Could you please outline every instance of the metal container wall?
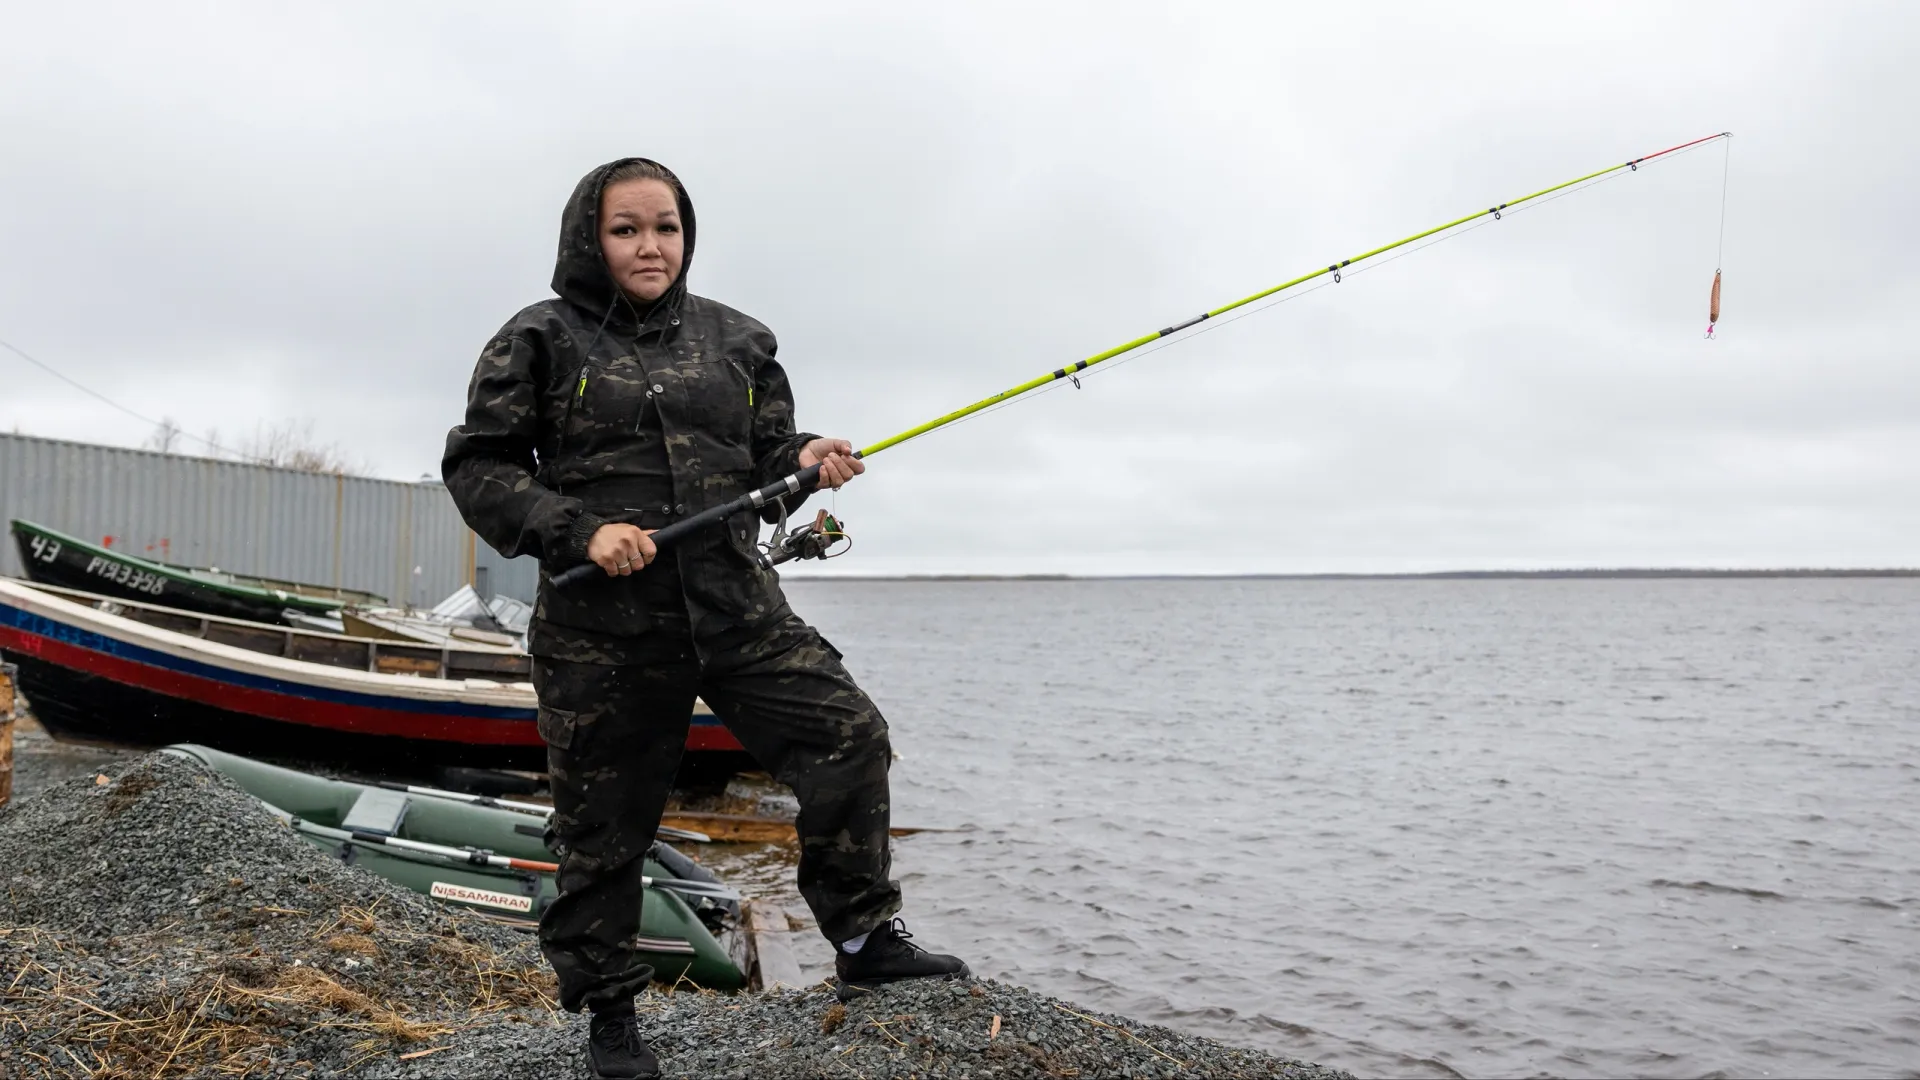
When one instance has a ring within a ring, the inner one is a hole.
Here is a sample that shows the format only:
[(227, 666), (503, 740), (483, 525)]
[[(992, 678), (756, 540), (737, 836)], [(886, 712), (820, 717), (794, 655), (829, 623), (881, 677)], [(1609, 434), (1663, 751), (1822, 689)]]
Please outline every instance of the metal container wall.
[[(0, 433), (0, 520), (23, 519), (122, 551), (172, 563), (377, 593), (396, 602), (428, 607), (480, 576), (488, 592), (532, 602), (537, 570), (530, 559), (505, 560), (467, 530), (443, 485), (437, 482), (408, 483), (331, 475), (146, 451)], [(18, 553), (10, 537), (0, 547), (0, 574), (22, 576)]]
[(476, 562), (475, 587), (487, 600), (498, 594), (508, 596), (530, 604), (534, 602), (538, 587), (539, 564), (531, 557), (507, 558), (500, 555), (484, 542), (475, 542)]

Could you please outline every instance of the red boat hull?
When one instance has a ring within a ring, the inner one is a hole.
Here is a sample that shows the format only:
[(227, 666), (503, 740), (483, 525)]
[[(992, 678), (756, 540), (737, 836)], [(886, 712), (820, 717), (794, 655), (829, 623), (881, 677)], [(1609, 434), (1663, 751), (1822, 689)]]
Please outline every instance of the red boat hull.
[[(532, 707), (479, 704), (304, 683), (165, 652), (41, 612), (28, 610), (0, 598), (0, 650), (19, 666), (21, 682), (40, 721), (53, 733), (145, 745), (194, 741), (242, 752), (276, 752), (317, 760), (343, 760), (401, 766), (413, 771), (455, 765), (544, 770), (545, 754)], [(718, 755), (745, 757), (741, 744), (709, 713), (692, 716), (686, 746), (690, 759)]]

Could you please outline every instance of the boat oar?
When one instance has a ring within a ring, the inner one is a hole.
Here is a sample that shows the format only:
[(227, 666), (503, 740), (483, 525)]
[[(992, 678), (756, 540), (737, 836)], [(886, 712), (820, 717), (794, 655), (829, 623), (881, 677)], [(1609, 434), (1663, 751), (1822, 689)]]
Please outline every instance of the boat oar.
[[(547, 817), (551, 816), (553, 808), (549, 806), (399, 783), (382, 781), (375, 786), (410, 794)], [(706, 834), (662, 825), (657, 830), (658, 838), (686, 842), (707, 843), (712, 839)]]
[[(377, 833), (344, 830), (320, 825), (300, 818), (263, 801), (263, 805), (277, 818), (299, 831), (334, 841), (380, 846), (478, 866), (544, 873), (557, 873), (558, 864), (503, 856), (483, 849), (436, 844)], [(673, 879), (642, 877), (643, 886), (665, 889), (690, 896), (735, 901), (741, 898), (735, 889), (713, 883)]]
[[(758, 842), (796, 839), (794, 823), (790, 819), (668, 810), (665, 817), (707, 825), (709, 831), (696, 831), (662, 824), (657, 829), (657, 839), (711, 844), (716, 833), (730, 841)], [(544, 805), (379, 780), (375, 786), (404, 793), (547, 817), (552, 814), (554, 808)], [(893, 826), (888, 830), (892, 837), (903, 837), (925, 832), (955, 832), (959, 829), (930, 827)]]

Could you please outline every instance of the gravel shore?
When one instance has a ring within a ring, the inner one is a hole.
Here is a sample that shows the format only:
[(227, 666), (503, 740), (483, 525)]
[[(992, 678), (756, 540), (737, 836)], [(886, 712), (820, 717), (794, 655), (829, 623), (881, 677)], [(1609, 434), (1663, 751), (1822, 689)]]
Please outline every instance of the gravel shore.
[[(572, 1078), (587, 1076), (584, 1019), (554, 1011), (552, 978), (529, 935), (431, 902), (329, 858), (274, 821), (232, 783), (177, 758), (153, 755), (107, 764), (100, 773), (60, 781), (0, 811), (0, 865), (6, 868), (0, 935), (0, 1076), (303, 1076)], [(642, 1023), (669, 1076), (1026, 1078), (1239, 1076), (1336, 1077), (1346, 1074), (1096, 1013), (990, 980), (901, 985), (841, 1007), (825, 989), (731, 996), (655, 989), (640, 998)]]

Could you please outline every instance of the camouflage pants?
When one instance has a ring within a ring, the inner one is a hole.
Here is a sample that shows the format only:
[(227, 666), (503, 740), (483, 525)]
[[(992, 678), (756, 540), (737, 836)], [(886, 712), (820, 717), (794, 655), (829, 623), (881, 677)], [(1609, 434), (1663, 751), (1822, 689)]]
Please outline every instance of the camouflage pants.
[(541, 916), (540, 945), (559, 978), (562, 1006), (571, 1011), (632, 997), (653, 975), (627, 944), (640, 927), (642, 857), (652, 842), (684, 747), (696, 693), (766, 769), (792, 789), (800, 805), (798, 886), (828, 940), (838, 942), (862, 934), (898, 912), (901, 890), (889, 877), (889, 738), (885, 720), (844, 669), (838, 652), (795, 615), (770, 626), (697, 647), (689, 633), (649, 632), (643, 662), (605, 666), (536, 657), (533, 676), (540, 703), (538, 725), (546, 742), (555, 808), (547, 840), (558, 861), (558, 897)]

